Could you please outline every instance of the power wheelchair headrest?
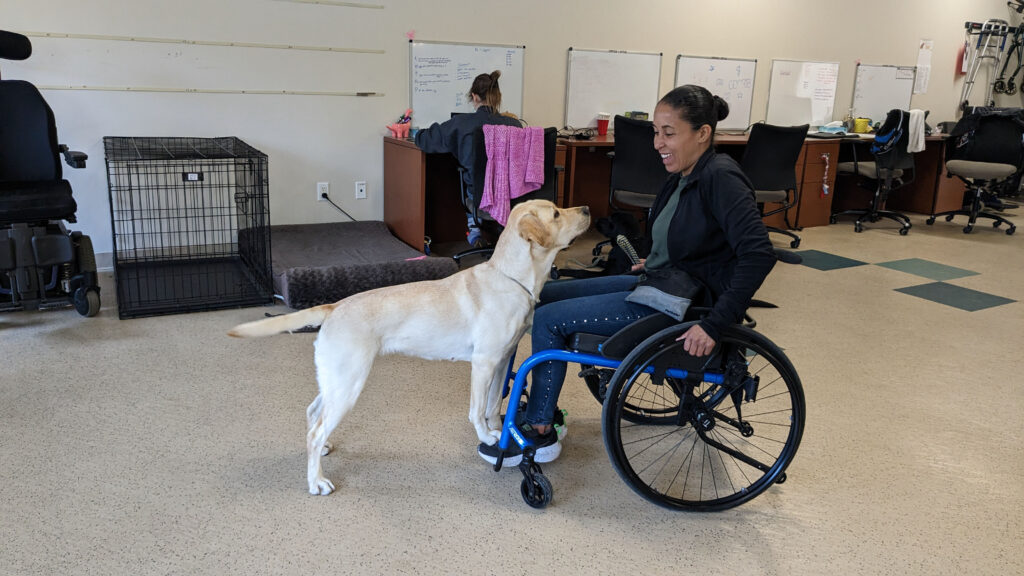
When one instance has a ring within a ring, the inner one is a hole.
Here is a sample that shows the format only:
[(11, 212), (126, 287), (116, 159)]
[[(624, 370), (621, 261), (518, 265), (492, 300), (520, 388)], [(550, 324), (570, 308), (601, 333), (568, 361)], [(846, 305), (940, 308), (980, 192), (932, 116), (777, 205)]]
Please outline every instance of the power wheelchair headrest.
[(25, 35), (0, 30), (0, 58), (10, 60), (24, 60), (30, 57), (32, 49), (30, 40)]

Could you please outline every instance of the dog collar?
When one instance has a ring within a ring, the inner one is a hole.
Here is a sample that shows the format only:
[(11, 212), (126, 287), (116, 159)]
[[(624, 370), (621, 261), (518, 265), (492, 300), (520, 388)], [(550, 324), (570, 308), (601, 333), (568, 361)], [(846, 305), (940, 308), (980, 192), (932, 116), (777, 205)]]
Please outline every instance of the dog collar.
[(537, 300), (532, 291), (530, 290), (518, 280), (502, 272), (502, 275), (504, 275), (511, 280), (520, 287), (530, 296), (531, 302), (536, 302)]

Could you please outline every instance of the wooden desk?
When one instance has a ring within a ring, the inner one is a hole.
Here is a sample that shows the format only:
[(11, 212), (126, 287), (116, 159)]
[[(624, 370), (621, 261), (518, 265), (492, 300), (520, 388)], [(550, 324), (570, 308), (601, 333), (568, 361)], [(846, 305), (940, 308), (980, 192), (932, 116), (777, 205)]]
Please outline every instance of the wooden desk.
[(611, 161), (606, 154), (614, 149), (614, 137), (610, 135), (597, 135), (590, 140), (558, 139), (565, 149), (564, 172), (565, 192), (563, 196), (562, 207), (589, 206), (593, 220), (608, 216), (611, 211), (609, 205), (609, 190), (611, 171)]
[[(906, 186), (893, 191), (885, 205), (888, 209), (923, 214), (932, 214), (961, 208), (966, 186), (960, 179), (946, 177), (944, 163), (946, 140), (946, 135), (926, 136), (926, 146), (924, 151), (914, 154), (915, 170), (914, 179)], [(870, 205), (874, 191), (864, 190), (856, 185), (856, 179), (851, 175), (845, 175), (837, 181), (836, 211), (865, 208)], [(870, 154), (865, 154), (864, 158), (869, 158)]]
[[(611, 211), (608, 204), (611, 161), (606, 154), (614, 149), (614, 135), (610, 134), (587, 140), (561, 139), (566, 148), (565, 181), (565, 198), (563, 207), (589, 205), (593, 219), (607, 216)], [(831, 210), (831, 194), (825, 195), (821, 194), (825, 165), (822, 155), (829, 155), (829, 172), (827, 181), (831, 190), (835, 182), (835, 166), (839, 148), (839, 141), (835, 139), (807, 139), (797, 164), (798, 202), (796, 207), (790, 210), (790, 223), (799, 227), (827, 225)], [(716, 150), (727, 153), (739, 160), (748, 139), (747, 135), (716, 134), (715, 139)], [(765, 219), (767, 224), (784, 228), (782, 213)], [(770, 211), (773, 205), (768, 204), (765, 211)]]
[[(424, 248), (424, 237), (430, 237), (432, 242), (441, 243), (465, 240), (466, 226), (466, 212), (461, 202), (458, 167), (455, 157), (450, 154), (426, 154), (410, 140), (398, 139), (389, 136), (383, 138), (383, 203), (384, 221), (395, 236), (410, 246), (422, 252)], [(565, 148), (556, 149), (556, 165), (565, 158)], [(558, 183), (558, 194), (561, 199), (564, 179)]]

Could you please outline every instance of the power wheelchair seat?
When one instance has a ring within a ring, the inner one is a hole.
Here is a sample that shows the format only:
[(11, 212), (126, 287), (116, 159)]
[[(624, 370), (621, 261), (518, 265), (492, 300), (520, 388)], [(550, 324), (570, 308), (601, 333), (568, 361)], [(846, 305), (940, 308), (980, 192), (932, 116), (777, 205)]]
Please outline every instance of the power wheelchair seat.
[[(0, 79), (0, 219), (0, 311), (65, 307), (71, 303), (82, 316), (94, 316), (100, 308), (95, 258), (90, 238), (80, 232), (69, 232), (63, 222), (76, 222), (76, 205), (70, 185), (62, 176), (60, 156), (73, 168), (84, 168), (87, 156), (58, 143), (53, 112), (36, 88), (26, 81)], [(31, 55), (31, 43), (24, 35), (0, 31), (0, 59), (21, 60)]]
[[(582, 376), (596, 399), (603, 404), (602, 429), (606, 451), (620, 477), (638, 494), (652, 503), (671, 509), (691, 511), (716, 511), (731, 508), (754, 498), (774, 484), (786, 482), (786, 469), (795, 455), (802, 436), (805, 414), (803, 389), (795, 369), (779, 347), (747, 326), (735, 325), (724, 330), (711, 355), (701, 358), (690, 356), (677, 339), (708, 309), (692, 308), (683, 324), (661, 314), (645, 317), (609, 337), (581, 333), (571, 336), (570, 350), (545, 350), (533, 354), (513, 373), (510, 360), (509, 377), (514, 378), (509, 397), (517, 400), (524, 392), (526, 375), (537, 365), (550, 360), (580, 363)], [(506, 451), (514, 440), (524, 452), (519, 467), (524, 476), (521, 487), (522, 497), (531, 507), (542, 508), (552, 501), (552, 485), (534, 461), (535, 451), (516, 424), (518, 401), (510, 401), (498, 446)], [(493, 468), (500, 470), (504, 456), (499, 457)]]

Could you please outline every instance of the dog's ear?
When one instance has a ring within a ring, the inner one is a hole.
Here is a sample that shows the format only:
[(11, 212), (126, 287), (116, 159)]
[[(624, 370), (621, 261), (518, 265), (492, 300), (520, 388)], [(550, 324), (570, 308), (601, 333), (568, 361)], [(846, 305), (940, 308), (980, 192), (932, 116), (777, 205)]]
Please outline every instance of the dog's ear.
[(517, 227), (519, 235), (529, 242), (537, 244), (544, 247), (549, 247), (552, 241), (551, 235), (549, 230), (535, 213), (531, 212), (524, 215), (519, 219)]

